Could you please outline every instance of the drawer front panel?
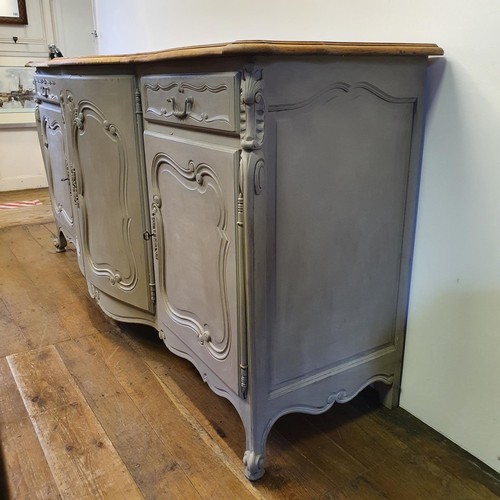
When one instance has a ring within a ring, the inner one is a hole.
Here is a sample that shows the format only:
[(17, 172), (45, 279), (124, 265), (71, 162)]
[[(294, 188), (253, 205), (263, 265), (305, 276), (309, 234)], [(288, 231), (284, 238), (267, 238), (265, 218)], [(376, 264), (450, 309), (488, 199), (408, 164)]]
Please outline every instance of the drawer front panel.
[(156, 122), (189, 127), (198, 127), (229, 132), (237, 132), (239, 127), (239, 120), (237, 120), (239, 81), (237, 73), (217, 73), (208, 75), (203, 74), (193, 75), (148, 76), (142, 78), (142, 92), (144, 116), (146, 122)]
[(38, 75), (38, 74), (34, 77), (35, 93), (36, 98), (46, 102), (59, 103), (59, 98), (63, 83), (65, 78), (56, 76), (48, 75)]

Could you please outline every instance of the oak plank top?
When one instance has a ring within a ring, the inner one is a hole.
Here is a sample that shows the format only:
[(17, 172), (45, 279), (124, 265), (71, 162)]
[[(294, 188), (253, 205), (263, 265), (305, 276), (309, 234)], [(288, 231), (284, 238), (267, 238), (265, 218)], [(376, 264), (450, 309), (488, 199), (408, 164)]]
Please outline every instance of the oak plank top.
[(71, 58), (57, 58), (50, 60), (28, 62), (28, 66), (44, 67), (87, 65), (122, 64), (159, 62), (180, 59), (187, 59), (220, 56), (228, 56), (275, 55), (308, 56), (338, 55), (342, 56), (351, 55), (373, 56), (377, 55), (390, 56), (439, 56), (444, 54), (444, 50), (435, 44), (421, 43), (395, 43), (345, 42), (295, 41), (283, 41), (256, 40), (252, 41), (238, 41), (227, 43), (192, 46), (168, 49), (162, 51), (117, 55), (107, 55)]

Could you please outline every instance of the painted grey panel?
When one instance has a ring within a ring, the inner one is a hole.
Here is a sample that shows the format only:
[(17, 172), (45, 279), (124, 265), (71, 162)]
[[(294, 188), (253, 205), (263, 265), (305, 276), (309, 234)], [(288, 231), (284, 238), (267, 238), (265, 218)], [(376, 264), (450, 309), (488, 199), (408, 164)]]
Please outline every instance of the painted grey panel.
[(82, 258), (80, 241), (79, 226), (73, 201), (75, 190), (75, 172), (69, 155), (68, 142), (68, 132), (65, 116), (60, 107), (49, 103), (42, 102), (37, 106), (36, 115), (40, 142), (55, 221), (57, 234), (54, 243), (58, 251), (64, 251), (68, 240), (74, 244), (77, 254), (80, 270), (84, 273), (84, 263)]
[(236, 173), (239, 161), (239, 151), (233, 148), (193, 143), (182, 139), (145, 133), (145, 145), (155, 240), (156, 270), (158, 301), (157, 308), (159, 321), (183, 342), (188, 350), (200, 358), (234, 391), (238, 393), (237, 298), (236, 237)]
[(73, 235), (74, 229), (74, 218), (71, 191), (70, 174), (65, 142), (66, 138), (66, 132), (61, 109), (47, 104), (41, 104), (39, 108), (41, 127), (42, 150), (46, 167), (48, 181), (53, 209), (56, 217)]
[(415, 99), (394, 98), (368, 83), (350, 85), (340, 83), (326, 86), (301, 102), (269, 107), (276, 127), (277, 144), (276, 185), (276, 321), (272, 339), (272, 382), (276, 386), (370, 355), (376, 350), (383, 354), (395, 344), (395, 326), (406, 194)]
[(145, 223), (146, 200), (135, 114), (135, 78), (128, 76), (68, 77), (63, 95), (63, 104), (72, 118), (72, 151), (77, 173), (79, 218), (81, 222), (83, 250), (87, 280), (100, 290), (115, 298), (141, 309), (148, 310), (152, 308), (150, 298), (148, 258), (149, 249), (143, 237), (146, 228)]

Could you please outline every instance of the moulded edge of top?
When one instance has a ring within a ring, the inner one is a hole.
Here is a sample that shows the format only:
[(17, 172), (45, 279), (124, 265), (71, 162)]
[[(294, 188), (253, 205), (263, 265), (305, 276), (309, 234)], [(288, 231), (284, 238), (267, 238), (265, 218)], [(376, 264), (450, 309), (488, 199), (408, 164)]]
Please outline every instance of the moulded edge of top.
[(70, 58), (56, 58), (51, 60), (33, 61), (26, 65), (34, 67), (44, 67), (86, 65), (121, 64), (160, 62), (169, 60), (238, 55), (243, 56), (259, 55), (318, 56), (336, 55), (350, 56), (440, 56), (445, 53), (438, 45), (426, 43), (382, 43), (358, 42), (288, 41), (255, 40), (251, 41), (238, 41), (221, 44), (201, 45), (167, 49), (162, 51), (116, 55), (105, 55)]

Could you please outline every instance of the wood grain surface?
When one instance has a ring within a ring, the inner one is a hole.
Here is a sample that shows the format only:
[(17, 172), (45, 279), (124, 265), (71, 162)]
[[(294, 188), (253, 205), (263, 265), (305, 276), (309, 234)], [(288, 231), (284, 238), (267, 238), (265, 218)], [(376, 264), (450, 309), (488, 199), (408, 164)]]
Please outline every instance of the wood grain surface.
[(51, 204), (47, 188), (34, 189), (21, 191), (16, 191), (0, 192), (0, 203), (16, 202), (28, 200), (30, 201), (38, 199), (43, 204), (30, 207), (23, 207), (11, 209), (0, 209), (0, 228), (15, 226), (22, 224), (41, 224), (53, 221), (53, 217)]
[(85, 282), (79, 271), (74, 248), (56, 254), (52, 241), (55, 227), (51, 224), (0, 228), (0, 439), (8, 491), (0, 493), (1, 498), (173, 498), (232, 499), (239, 498), (285, 499), (423, 499), (495, 499), (500, 497), (500, 478), (493, 471), (400, 408), (390, 411), (375, 404), (368, 390), (349, 403), (336, 405), (328, 412), (320, 416), (288, 415), (279, 420), (271, 432), (268, 446), (269, 466), (263, 480), (250, 484), (243, 476), (241, 459), (244, 449), (244, 431), (233, 407), (208, 389), (190, 363), (170, 353), (151, 327), (119, 324), (107, 318), (88, 296)]
[(79, 65), (87, 65), (145, 63), (166, 61), (176, 59), (186, 59), (219, 56), (281, 55), (306, 56), (338, 55), (389, 56), (439, 56), (445, 53), (437, 44), (423, 43), (378, 43), (354, 42), (291, 41), (250, 40), (227, 43), (182, 47), (169, 49), (161, 51), (130, 54), (94, 56), (73, 58), (56, 58), (52, 60), (34, 61), (28, 64), (29, 66), (44, 67)]

